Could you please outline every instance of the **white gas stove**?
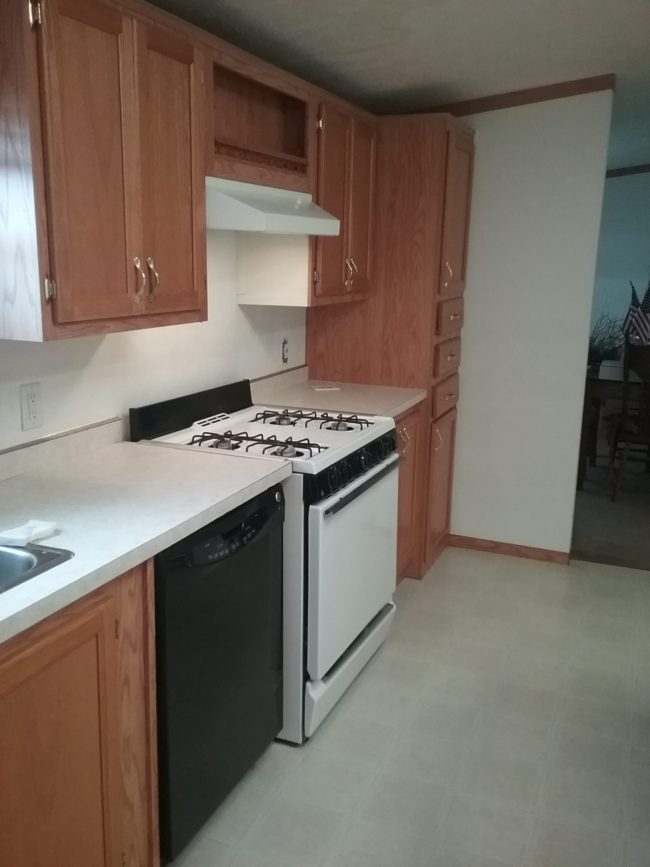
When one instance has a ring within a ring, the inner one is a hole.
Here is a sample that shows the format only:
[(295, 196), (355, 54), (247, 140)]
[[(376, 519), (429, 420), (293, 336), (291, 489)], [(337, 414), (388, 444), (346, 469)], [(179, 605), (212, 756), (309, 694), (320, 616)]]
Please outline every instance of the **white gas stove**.
[[(190, 428), (157, 438), (156, 442), (228, 452), (241, 456), (261, 457), (291, 460), (294, 472), (315, 474), (394, 430), (394, 419), (375, 416), (363, 416), (347, 413), (333, 413), (317, 410), (277, 408), (265, 406), (253, 406), (232, 414), (221, 413), (195, 421)], [(389, 453), (386, 446), (384, 456)]]
[[(283, 483), (285, 498), (284, 551), (284, 640), (283, 663), (284, 702), (282, 739), (300, 744), (313, 733), (386, 638), (396, 610), (392, 600), (396, 578), (397, 503), (398, 463), (394, 419), (386, 417), (251, 405), (249, 382), (244, 382), (130, 411), (132, 439), (144, 439), (168, 447), (195, 449), (222, 456), (292, 461), (293, 475)], [(172, 428), (180, 420), (179, 430)]]

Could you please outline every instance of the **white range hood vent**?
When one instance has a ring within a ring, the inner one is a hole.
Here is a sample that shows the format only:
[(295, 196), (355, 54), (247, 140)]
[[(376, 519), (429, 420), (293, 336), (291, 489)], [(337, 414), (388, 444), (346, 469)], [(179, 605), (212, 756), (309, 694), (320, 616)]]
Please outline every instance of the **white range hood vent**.
[(334, 236), (340, 234), (340, 221), (313, 203), (311, 194), (228, 180), (206, 177), (206, 223), (208, 229), (216, 229), (276, 234)]

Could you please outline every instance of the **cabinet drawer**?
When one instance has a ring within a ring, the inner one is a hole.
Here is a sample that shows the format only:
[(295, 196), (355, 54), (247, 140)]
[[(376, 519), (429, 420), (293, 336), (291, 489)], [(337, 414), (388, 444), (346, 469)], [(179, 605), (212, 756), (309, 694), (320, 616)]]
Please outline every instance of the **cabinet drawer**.
[(460, 338), (439, 343), (435, 348), (434, 353), (434, 368), (433, 375), (436, 380), (449, 375), (458, 369), (460, 360)]
[(434, 419), (438, 418), (456, 406), (458, 400), (459, 384), (459, 379), (458, 375), (454, 375), (438, 384), (433, 390), (433, 405), (432, 410)]
[(452, 338), (456, 337), (460, 334), (463, 322), (463, 298), (455, 298), (438, 303), (437, 318), (437, 331), (439, 336), (447, 338)]

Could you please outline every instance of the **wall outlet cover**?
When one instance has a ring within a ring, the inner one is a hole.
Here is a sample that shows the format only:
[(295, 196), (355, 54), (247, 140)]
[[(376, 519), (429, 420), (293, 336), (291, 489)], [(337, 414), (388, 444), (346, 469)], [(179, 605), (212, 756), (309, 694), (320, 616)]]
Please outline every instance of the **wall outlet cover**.
[(32, 383), (24, 384), (20, 386), (21, 422), (23, 431), (36, 428), (43, 426), (42, 402), (41, 386), (40, 382), (34, 382)]

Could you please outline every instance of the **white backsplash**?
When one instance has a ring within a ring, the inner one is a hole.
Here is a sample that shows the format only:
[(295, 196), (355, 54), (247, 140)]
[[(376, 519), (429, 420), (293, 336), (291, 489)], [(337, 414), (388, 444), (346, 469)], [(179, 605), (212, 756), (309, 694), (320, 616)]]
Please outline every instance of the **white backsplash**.
[[(240, 307), (236, 301), (236, 246), (234, 232), (209, 231), (208, 236), (208, 322), (151, 329), (97, 337), (79, 338), (42, 344), (0, 341), (0, 449), (114, 416), (124, 416), (130, 407), (196, 391), (243, 378), (255, 378), (282, 370), (281, 345), (284, 336), (289, 340), (289, 369), (305, 363), (305, 310), (296, 308)], [(42, 386), (44, 426), (27, 432), (21, 430), (19, 384), (38, 380)]]

